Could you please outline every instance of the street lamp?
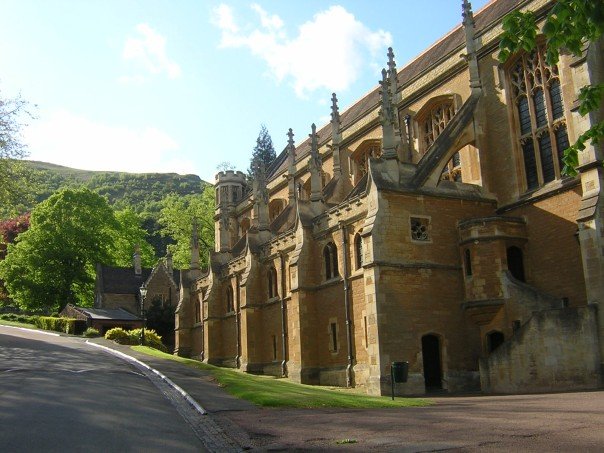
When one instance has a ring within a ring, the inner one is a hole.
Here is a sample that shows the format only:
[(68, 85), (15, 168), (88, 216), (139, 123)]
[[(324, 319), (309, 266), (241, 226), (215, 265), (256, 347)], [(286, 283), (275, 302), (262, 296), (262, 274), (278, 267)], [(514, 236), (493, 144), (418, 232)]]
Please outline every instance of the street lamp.
[(141, 332), (140, 341), (140, 343), (143, 347), (145, 344), (145, 322), (144, 301), (147, 294), (147, 290), (146, 286), (142, 285), (139, 290), (140, 292), (140, 311), (143, 322)]

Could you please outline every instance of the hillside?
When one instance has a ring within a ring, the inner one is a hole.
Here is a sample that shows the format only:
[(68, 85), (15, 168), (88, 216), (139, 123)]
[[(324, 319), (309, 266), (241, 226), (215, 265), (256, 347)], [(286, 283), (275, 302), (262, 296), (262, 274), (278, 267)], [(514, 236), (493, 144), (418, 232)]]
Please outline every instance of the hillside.
[(201, 194), (208, 183), (193, 174), (181, 175), (173, 173), (134, 173), (103, 171), (91, 171), (76, 169), (39, 161), (22, 161), (33, 174), (35, 190), (33, 197), (36, 203), (43, 201), (58, 189), (68, 187), (85, 187), (106, 197), (111, 205), (116, 209), (130, 208), (144, 217), (144, 227), (149, 233), (149, 241), (154, 247), (158, 256), (162, 256), (165, 252), (166, 245), (171, 242), (169, 238), (164, 238), (159, 235), (159, 228), (158, 220), (161, 207), (161, 202), (168, 194), (186, 195)]

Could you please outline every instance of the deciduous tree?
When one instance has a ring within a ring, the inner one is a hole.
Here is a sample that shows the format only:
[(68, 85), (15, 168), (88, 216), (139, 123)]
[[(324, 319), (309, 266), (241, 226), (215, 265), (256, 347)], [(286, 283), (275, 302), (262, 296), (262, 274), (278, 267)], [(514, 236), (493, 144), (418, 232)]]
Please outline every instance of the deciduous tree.
[(213, 219), (215, 208), (214, 188), (208, 185), (201, 195), (178, 196), (174, 195), (164, 198), (159, 221), (162, 226), (162, 235), (174, 238), (176, 243), (168, 247), (173, 255), (174, 264), (176, 268), (185, 269), (190, 267), (190, 251), (193, 223), (197, 225), (201, 259), (201, 264), (206, 266), (209, 252), (214, 249), (214, 223)]
[(114, 238), (121, 227), (106, 199), (87, 189), (63, 189), (35, 207), (32, 212), (29, 229), (19, 235), (15, 243), (8, 246), (6, 259), (0, 263), (0, 277), (5, 281), (10, 297), (22, 307), (28, 309), (60, 310), (68, 303), (91, 305), (93, 301), (95, 263), (111, 263), (115, 249)]

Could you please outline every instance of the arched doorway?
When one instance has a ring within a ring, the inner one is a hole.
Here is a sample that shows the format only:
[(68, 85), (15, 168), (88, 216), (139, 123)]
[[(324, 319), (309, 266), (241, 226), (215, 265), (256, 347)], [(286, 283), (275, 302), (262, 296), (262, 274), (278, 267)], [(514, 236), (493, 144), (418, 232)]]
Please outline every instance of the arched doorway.
[(510, 272), (514, 278), (520, 281), (525, 282), (525, 277), (523, 261), (523, 254), (521, 248), (514, 246), (512, 246), (507, 249), (507, 258), (508, 268)]
[(504, 334), (498, 331), (494, 331), (487, 334), (487, 342), (488, 352), (490, 353), (492, 352), (500, 346), (504, 341)]
[(436, 335), (430, 334), (422, 337), (422, 345), (423, 367), (426, 392), (442, 389), (442, 376), (441, 355), (439, 338)]

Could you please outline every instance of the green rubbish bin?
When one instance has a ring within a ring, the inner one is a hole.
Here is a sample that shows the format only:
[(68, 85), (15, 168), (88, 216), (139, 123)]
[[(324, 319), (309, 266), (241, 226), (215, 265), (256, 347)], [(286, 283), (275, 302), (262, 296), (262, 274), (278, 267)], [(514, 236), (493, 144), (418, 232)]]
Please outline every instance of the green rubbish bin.
[(409, 362), (406, 361), (402, 362), (392, 362), (392, 375), (394, 383), (403, 383), (407, 382), (408, 376)]

